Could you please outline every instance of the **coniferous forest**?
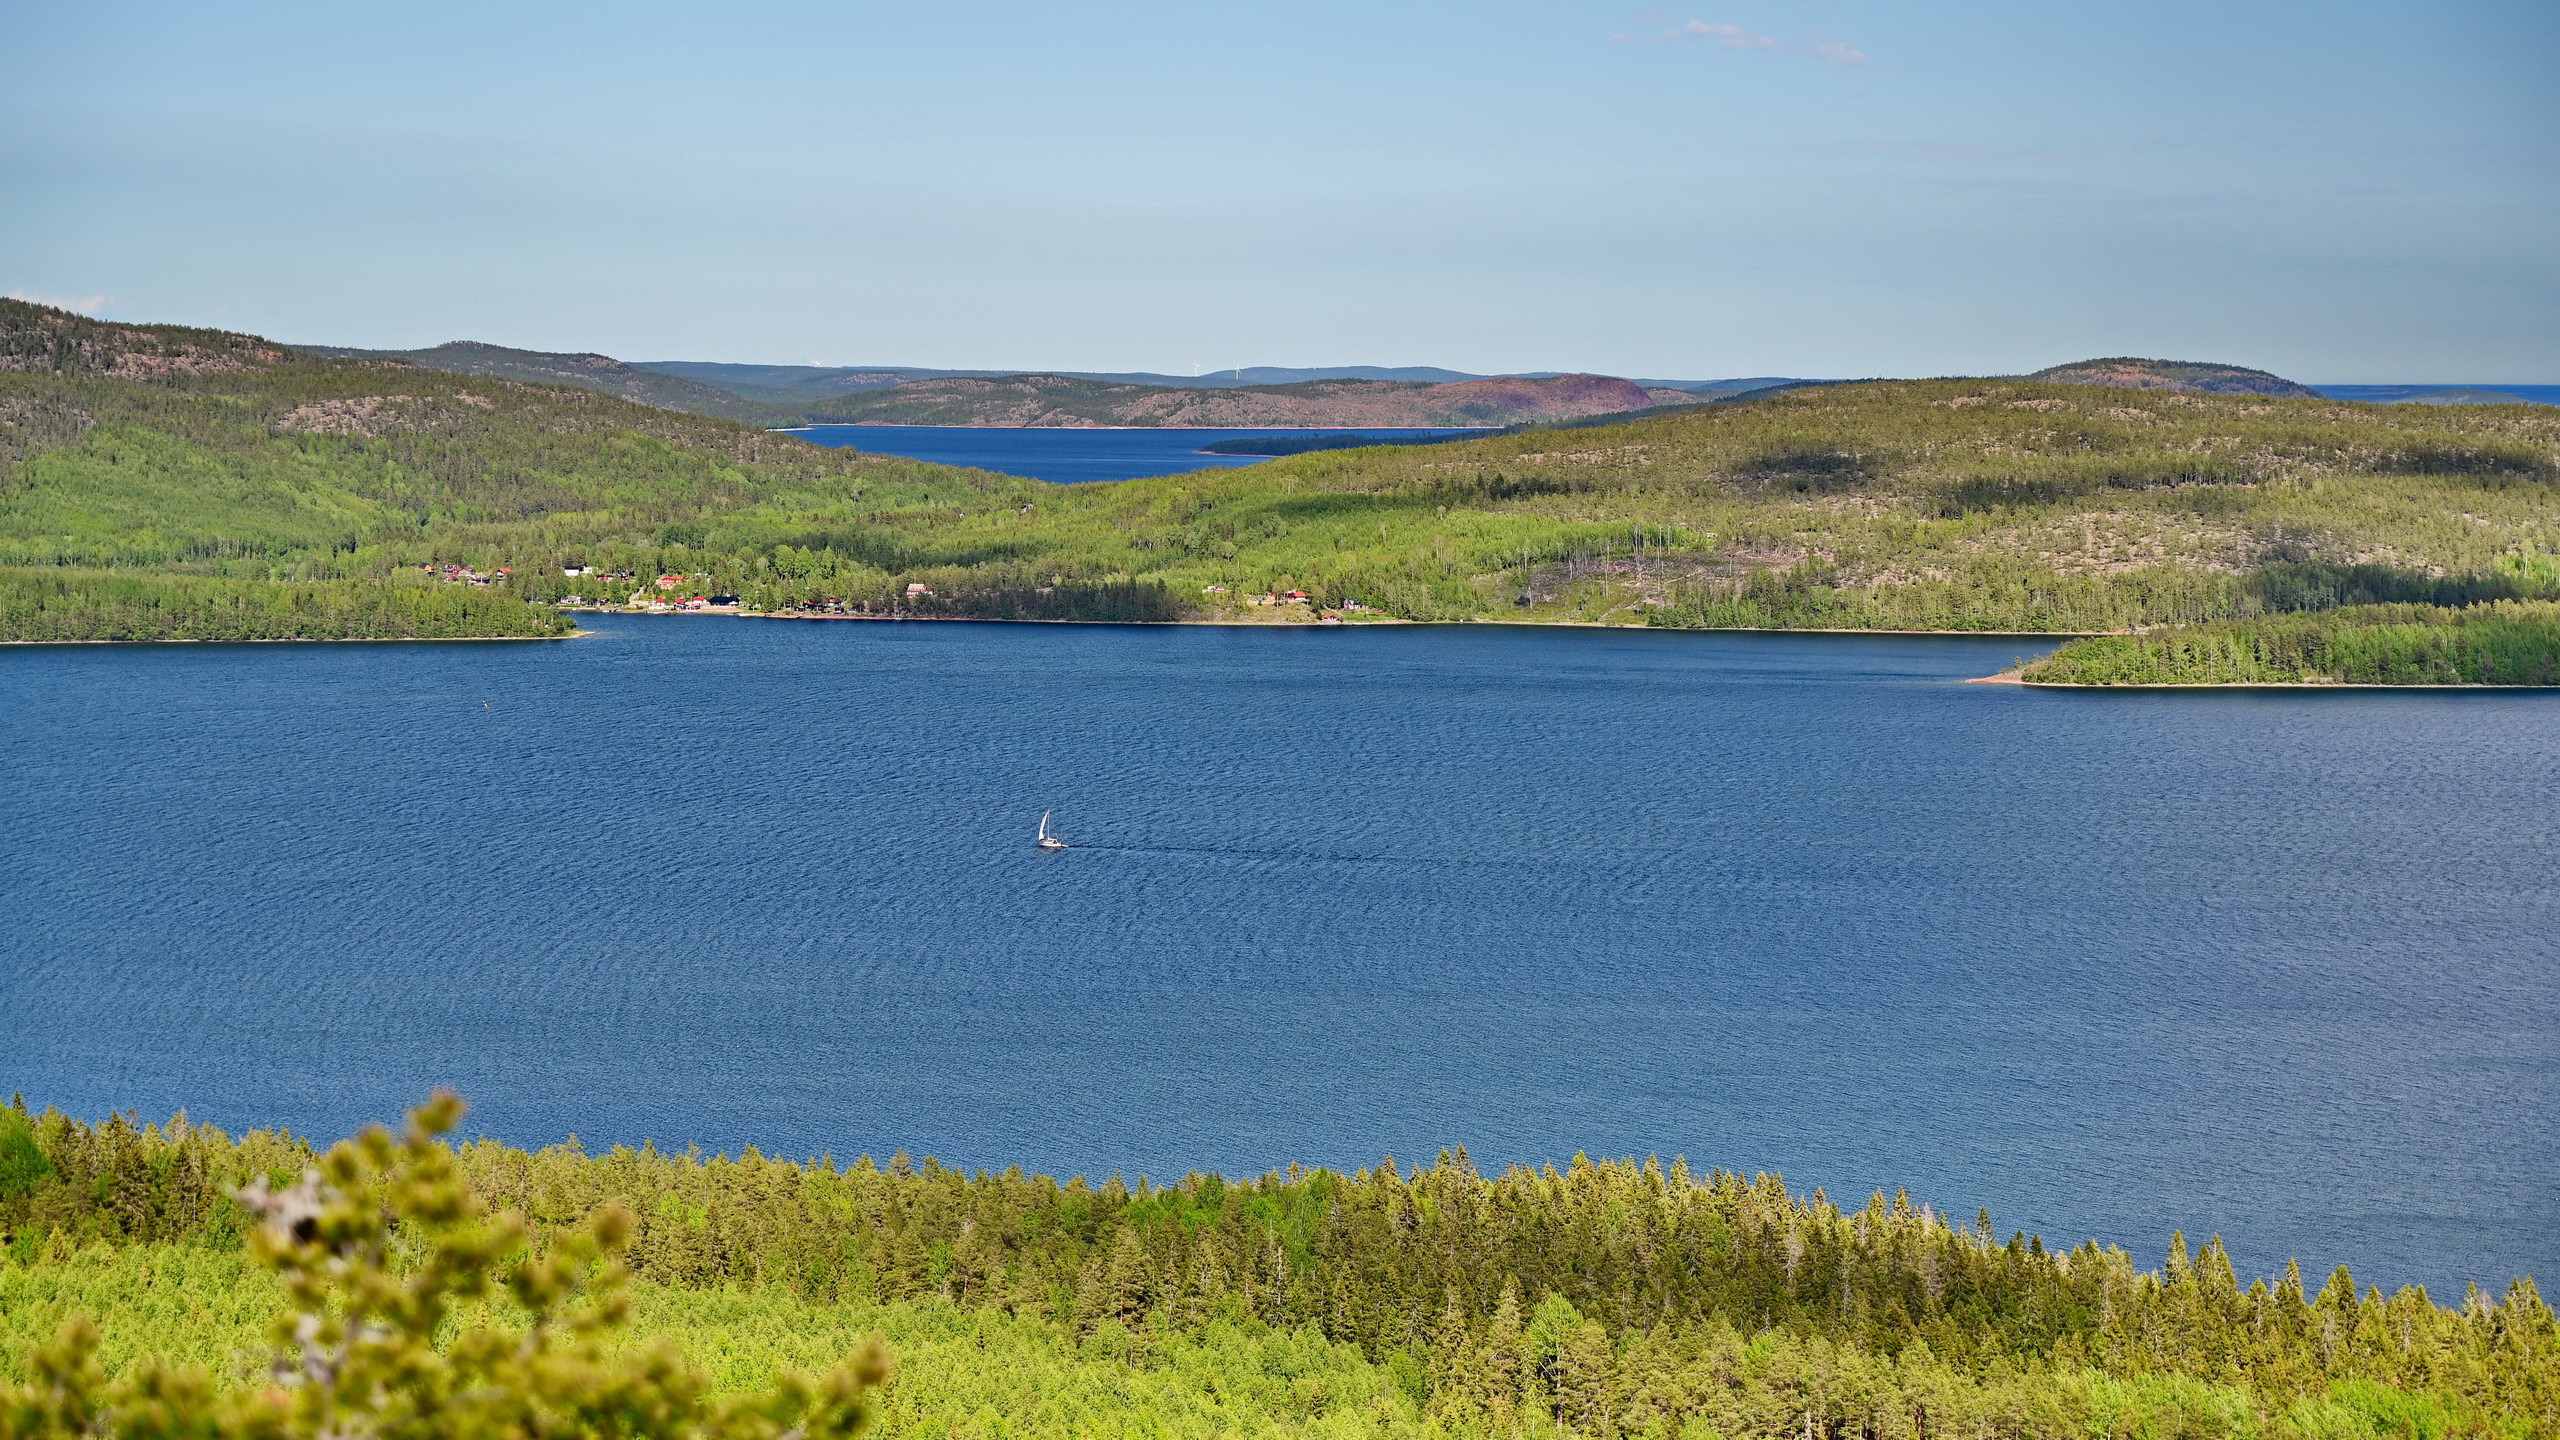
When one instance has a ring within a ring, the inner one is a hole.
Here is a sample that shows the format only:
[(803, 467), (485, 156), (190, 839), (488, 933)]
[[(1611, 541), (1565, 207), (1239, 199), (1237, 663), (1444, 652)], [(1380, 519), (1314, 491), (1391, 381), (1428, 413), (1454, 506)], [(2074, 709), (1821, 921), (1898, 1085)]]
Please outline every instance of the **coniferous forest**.
[[(780, 1367), (834, 1366), (884, 1335), (900, 1369), (875, 1402), (889, 1434), (1380, 1434), (1789, 1437), (2062, 1436), (2560, 1436), (2560, 1323), (2529, 1281), (2458, 1298), (2362, 1289), (2351, 1275), (2239, 1277), (2218, 1243), (2173, 1237), (2157, 1265), (2091, 1242), (2065, 1249), (1883, 1194), (1851, 1206), (1790, 1192), (1780, 1180), (1628, 1159), (1482, 1174), (1459, 1152), (1348, 1173), (1293, 1168), (1246, 1180), (1195, 1174), (1169, 1184), (958, 1171), (900, 1154), (884, 1165), (564, 1146), (529, 1152), (486, 1140), (446, 1147), (413, 1136), (404, 1150), (379, 1142), (384, 1209), (401, 1217), (375, 1246), (389, 1283), (460, 1263), (444, 1231), (465, 1211), (512, 1218), (551, 1278), (478, 1293), (428, 1331), (454, 1348), (479, 1325), (516, 1335), (572, 1282), (637, 1287), (615, 1302), (641, 1341), (679, 1341), (710, 1364), (701, 1385), (755, 1391)], [(260, 1384), (260, 1320), (286, 1299), (343, 1319), (347, 1302), (276, 1280), (260, 1207), (316, 1163), (313, 1147), (287, 1134), (30, 1113), (0, 1110), (0, 1368), (40, 1390), (62, 1361), (57, 1328), (82, 1313), (104, 1324), (83, 1353), (101, 1383), (191, 1363), (208, 1398)], [(24, 1399), (0, 1435), (69, 1434), (30, 1422)], [(321, 1164), (342, 1190), (358, 1180), (343, 1152)], [(398, 1200), (449, 1182), (454, 1194), (403, 1211)]]

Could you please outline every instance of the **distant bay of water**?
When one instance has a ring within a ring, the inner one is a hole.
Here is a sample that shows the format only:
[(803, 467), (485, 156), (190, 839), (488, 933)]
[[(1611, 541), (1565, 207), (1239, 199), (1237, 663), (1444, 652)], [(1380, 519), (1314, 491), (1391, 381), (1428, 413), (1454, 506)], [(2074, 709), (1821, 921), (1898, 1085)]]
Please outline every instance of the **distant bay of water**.
[[(1279, 427), (1228, 429), (1120, 429), (859, 425), (817, 425), (788, 431), (818, 444), (989, 470), (1057, 483), (1109, 481), (1260, 463), (1269, 457), (1202, 453), (1211, 442), (1252, 436), (1358, 434), (1387, 438), (1468, 433), (1462, 430), (1415, 428), (1316, 429)], [(2394, 400), (2409, 387), (2330, 386), (2316, 388), (2338, 399)], [(2540, 403), (2560, 404), (2560, 386), (2513, 385), (2488, 387)]]
[(1202, 447), (1217, 441), (1249, 437), (1357, 434), (1388, 438), (1465, 433), (1461, 430), (1418, 428), (1317, 429), (1276, 427), (1234, 429), (1160, 428), (1113, 429), (857, 425), (819, 425), (789, 431), (815, 443), (992, 471), (1058, 483), (1109, 481), (1258, 463), (1270, 457), (1202, 453)]
[[(2156, 1263), (2170, 1229), (2224, 1234), (2245, 1273), (2346, 1264), (2380, 1284), (2560, 1279), (2560, 838), (2551, 810), (2560, 698), (2532, 693), (2057, 693), (1961, 683), (2037, 648), (2030, 641), (1464, 627), (1109, 627), (594, 616), (598, 636), (557, 644), (86, 647), (0, 650), (0, 1088), (92, 1117), (119, 1107), (334, 1136), (451, 1084), (476, 1101), (473, 1127), (518, 1143), (658, 1141), (1104, 1175), (1424, 1159), (1463, 1143), (1480, 1166), (1650, 1153), (1785, 1176), (1855, 1206), (1877, 1186), (2068, 1244), (2095, 1235)], [(1078, 848), (1044, 856), (1028, 843), (1044, 809)]]
[(2527, 402), (2546, 405), (2560, 405), (2560, 385), (2542, 384), (2479, 384), (2475, 385), (2317, 385), (2308, 387), (2333, 399), (2383, 403), (2399, 402), (2409, 396), (2435, 390), (2458, 389), (2478, 390), (2510, 395)]

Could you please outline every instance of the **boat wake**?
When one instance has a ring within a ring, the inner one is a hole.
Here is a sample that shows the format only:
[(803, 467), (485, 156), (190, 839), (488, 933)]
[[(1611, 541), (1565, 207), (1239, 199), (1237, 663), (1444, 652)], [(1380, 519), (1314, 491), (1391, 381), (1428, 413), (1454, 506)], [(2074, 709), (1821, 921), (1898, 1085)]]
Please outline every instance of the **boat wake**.
[(1079, 841), (1072, 847), (1078, 851), (1100, 851), (1134, 854), (1191, 855), (1261, 858), (1311, 862), (1443, 867), (1501, 865), (1497, 862), (1413, 856), (1307, 852), (1232, 846), (1179, 846), (1116, 844)]

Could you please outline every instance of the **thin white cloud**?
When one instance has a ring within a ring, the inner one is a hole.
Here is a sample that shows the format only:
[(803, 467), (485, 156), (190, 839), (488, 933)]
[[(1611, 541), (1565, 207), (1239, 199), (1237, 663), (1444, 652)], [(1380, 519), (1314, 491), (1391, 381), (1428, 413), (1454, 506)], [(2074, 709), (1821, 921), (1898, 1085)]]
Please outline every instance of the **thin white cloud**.
[(108, 296), (98, 295), (82, 298), (67, 298), (41, 295), (22, 290), (12, 290), (5, 298), (42, 305), (87, 315), (96, 315), (108, 301)]
[(1636, 17), (1643, 30), (1612, 34), (1610, 42), (1656, 44), (1701, 41), (1729, 50), (1772, 53), (1787, 52), (1802, 53), (1829, 64), (1849, 66), (1867, 63), (1868, 55), (1844, 41), (1828, 39), (1801, 46), (1792, 46), (1772, 37), (1729, 23), (1690, 19), (1674, 23), (1659, 9), (1648, 8)]
[(1683, 37), (1711, 39), (1724, 48), (1740, 50), (1775, 50), (1783, 48), (1775, 39), (1727, 23), (1712, 23), (1693, 19), (1678, 28)]

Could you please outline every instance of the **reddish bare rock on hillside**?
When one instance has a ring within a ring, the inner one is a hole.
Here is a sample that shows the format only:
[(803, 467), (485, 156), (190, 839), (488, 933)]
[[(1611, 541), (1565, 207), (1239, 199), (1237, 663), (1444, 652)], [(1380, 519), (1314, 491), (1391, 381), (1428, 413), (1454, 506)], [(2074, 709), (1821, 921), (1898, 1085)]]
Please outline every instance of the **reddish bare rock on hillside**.
[(23, 301), (0, 299), (0, 371), (95, 376), (132, 380), (266, 369), (289, 358), (284, 348), (255, 337), (227, 332), (170, 325), (128, 325), (96, 320), (65, 310)]
[(1486, 379), (1446, 383), (1363, 380), (1333, 380), (1212, 390), (1125, 384), (1040, 375), (988, 378), (954, 378), (911, 381), (886, 390), (847, 395), (826, 404), (823, 418), (848, 423), (1054, 427), (1434, 427), (1499, 426), (1650, 409), (1667, 402), (1628, 380), (1594, 375)]

